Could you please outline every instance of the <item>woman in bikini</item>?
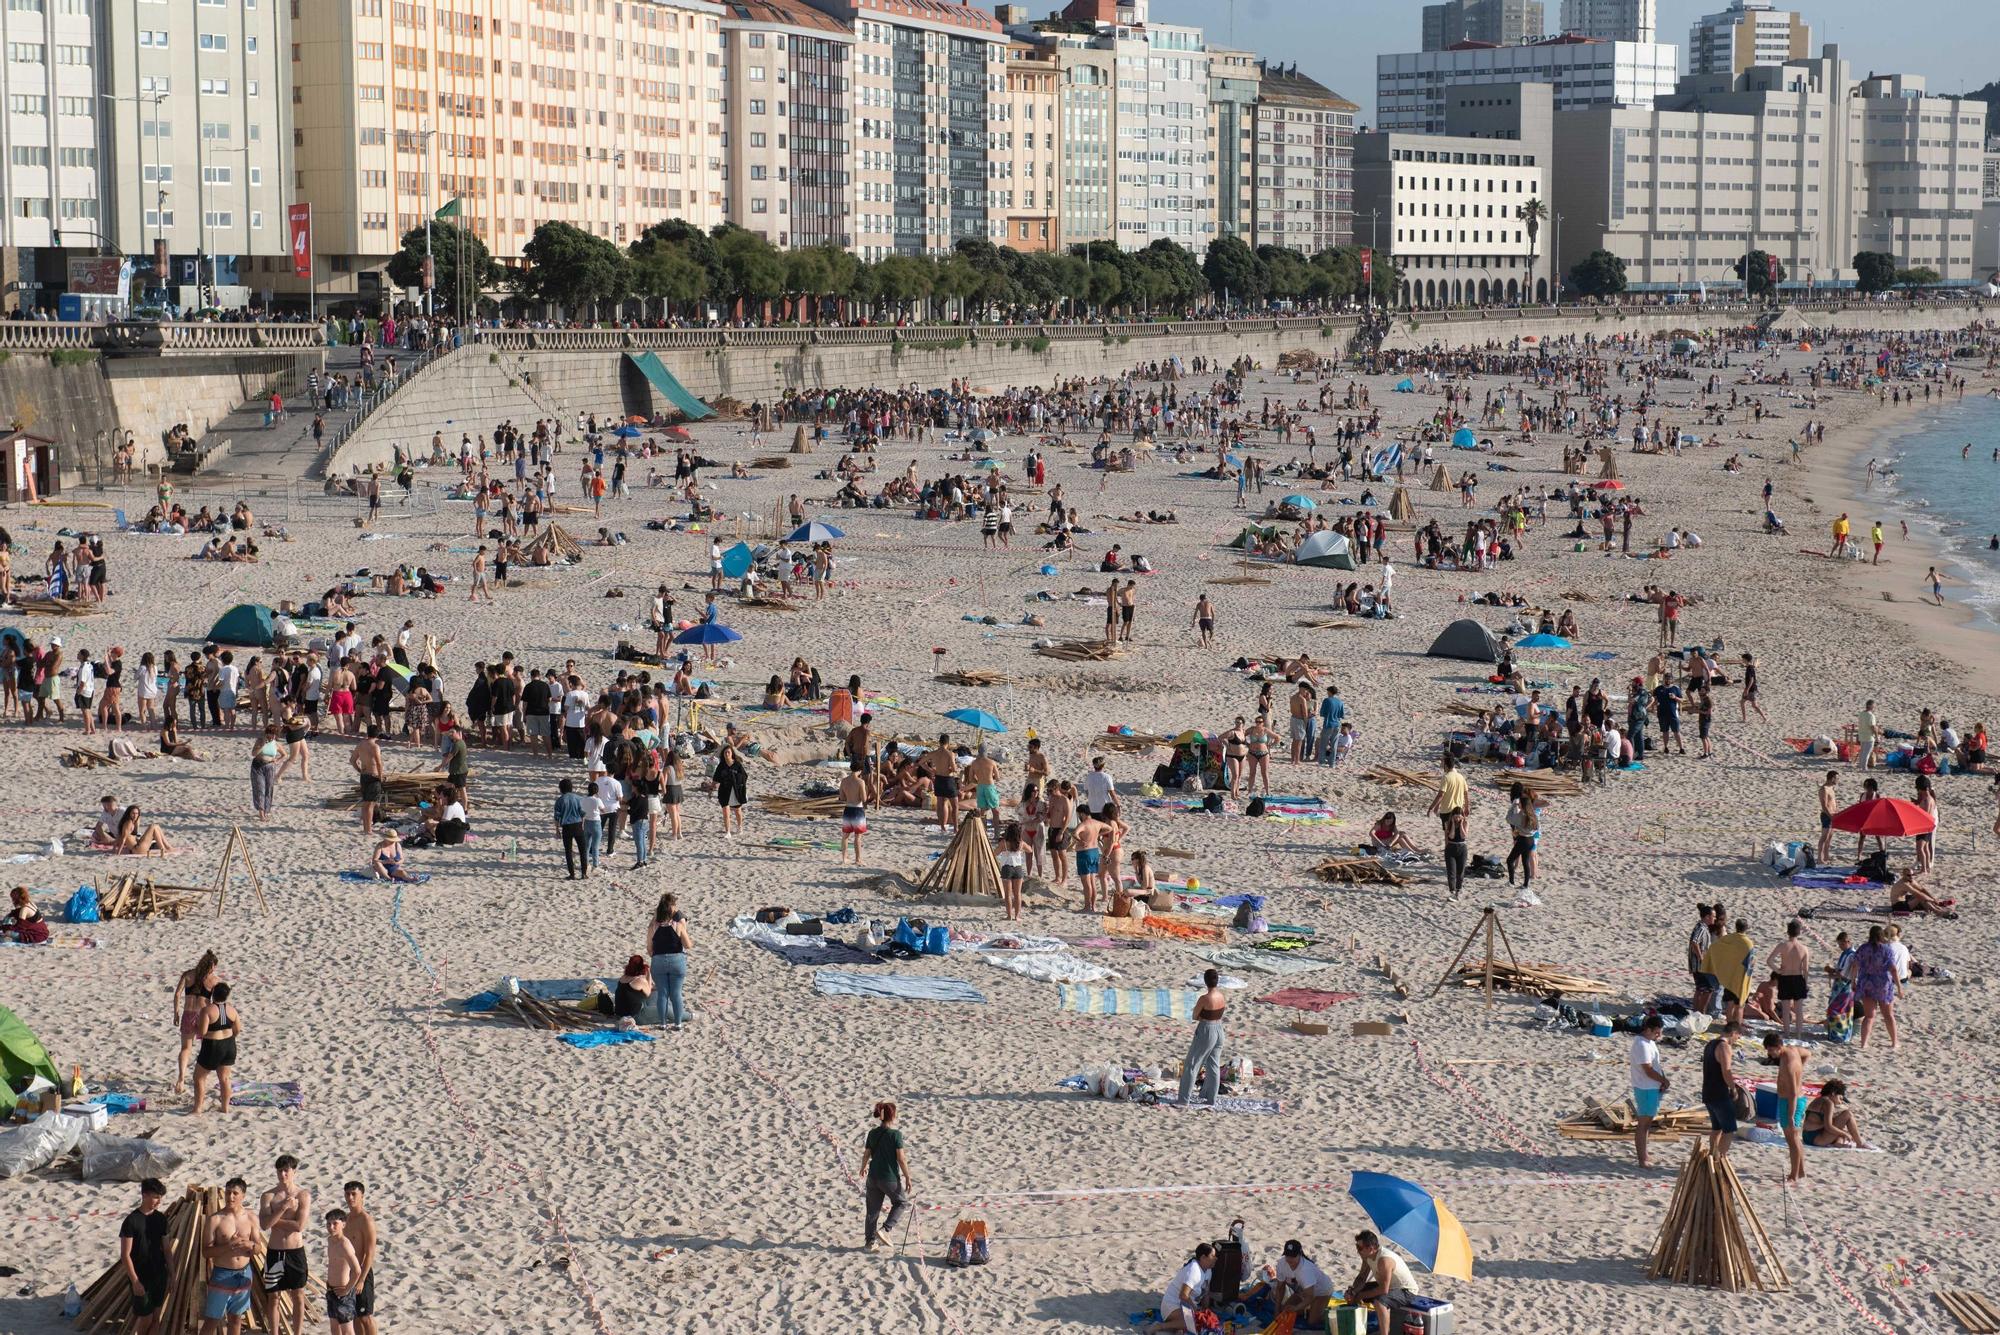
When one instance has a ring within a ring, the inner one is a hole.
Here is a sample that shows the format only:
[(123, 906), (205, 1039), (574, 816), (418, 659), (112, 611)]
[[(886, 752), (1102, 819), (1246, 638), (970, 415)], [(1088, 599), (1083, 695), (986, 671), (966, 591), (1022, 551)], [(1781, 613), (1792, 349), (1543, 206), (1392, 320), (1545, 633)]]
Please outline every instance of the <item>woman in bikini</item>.
[(185, 1091), (188, 1064), (201, 1035), (205, 1010), (217, 981), (217, 955), (212, 949), (204, 952), (195, 966), (179, 975), (173, 994), (175, 1018), (180, 1038), (174, 1094), (179, 1095)]
[(31, 894), (25, 886), (15, 886), (11, 892), (11, 910), (4, 918), (0, 918), (0, 938), (10, 939), (14, 944), (33, 945), (47, 943), (50, 935), (46, 921), (34, 903)]
[(1845, 1100), (1847, 1089), (1844, 1080), (1830, 1079), (1822, 1085), (1820, 1094), (1809, 1102), (1803, 1121), (1802, 1132), (1809, 1143), (1817, 1147), (1865, 1148), (1856, 1118)]
[(1254, 793), (1260, 780), (1263, 792), (1268, 795), (1270, 786), (1269, 771), (1269, 756), (1271, 747), (1278, 737), (1267, 725), (1264, 715), (1260, 714), (1257, 720), (1245, 734), (1248, 753), (1248, 766), (1247, 789)]
[(1030, 781), (1023, 789), (1017, 809), (1018, 814), (1022, 849), (1025, 857), (1024, 868), (1028, 874), (1040, 875), (1042, 867), (1044, 806), (1039, 785)]
[[(1222, 735), (1223, 751), (1227, 772), (1228, 790), (1233, 797), (1237, 794), (1244, 778), (1247, 758), (1249, 753), (1244, 726), (1244, 719), (1238, 715), (1231, 728)], [(2000, 828), (2000, 821), (1996, 821), (1996, 826)]]
[(218, 1085), (218, 1110), (228, 1112), (232, 1089), (232, 1076), (237, 1057), (237, 1039), (240, 1034), (240, 1018), (230, 999), (230, 986), (226, 983), (216, 983), (209, 998), (200, 1011), (200, 1044), (196, 1053), (192, 1113), (199, 1114), (203, 1109), (207, 1075), (214, 1075)]
[(134, 804), (127, 807), (120, 818), (111, 852), (121, 855), (138, 855), (157, 854), (163, 856), (177, 851), (167, 839), (161, 826), (156, 823), (142, 825), (140, 806)]

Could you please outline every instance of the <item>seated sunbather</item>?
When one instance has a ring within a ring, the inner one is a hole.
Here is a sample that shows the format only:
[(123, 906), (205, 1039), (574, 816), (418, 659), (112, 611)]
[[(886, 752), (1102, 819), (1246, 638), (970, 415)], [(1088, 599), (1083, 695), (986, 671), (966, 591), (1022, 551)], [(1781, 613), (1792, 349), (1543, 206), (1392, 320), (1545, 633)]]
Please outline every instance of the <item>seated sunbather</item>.
[(628, 959), (622, 976), (614, 992), (606, 992), (599, 983), (593, 982), (580, 1008), (616, 1018), (616, 1027), (622, 1031), (637, 1028), (637, 1018), (654, 992), (647, 958), (635, 954)]
[(188, 760), (200, 760), (200, 756), (192, 746), (181, 740), (178, 733), (177, 724), (173, 716), (169, 715), (163, 719), (158, 742), (158, 748), (161, 755)]
[(1955, 899), (1939, 899), (1931, 894), (1917, 881), (1914, 869), (1904, 868), (1889, 890), (1889, 909), (1896, 912), (1927, 912), (1943, 917), (1956, 918)]
[(1414, 853), (1419, 851), (1406, 834), (1400, 831), (1395, 811), (1385, 811), (1371, 832), (1370, 843), (1372, 851), (1384, 852), (1401, 851)]
[(1808, 1143), (1817, 1147), (1866, 1148), (1853, 1111), (1846, 1103), (1847, 1088), (1844, 1081), (1836, 1078), (1827, 1081), (1821, 1088), (1820, 1094), (1809, 1103), (1804, 1117), (1802, 1131)]
[(1773, 974), (1759, 985), (1745, 1004), (1743, 1014), (1748, 1018), (1778, 1022), (1780, 1018), (1778, 1011), (1778, 988), (1777, 975)]
[(126, 808), (119, 821), (112, 852), (125, 855), (168, 854), (176, 851), (167, 839), (161, 826), (156, 823), (142, 825), (140, 807), (134, 803)]
[(12, 908), (5, 918), (0, 918), (0, 937), (10, 938), (20, 944), (40, 944), (49, 941), (49, 930), (46, 922), (34, 904), (30, 893), (25, 887), (15, 886), (11, 893)]
[(376, 879), (410, 883), (415, 880), (402, 863), (403, 852), (399, 834), (393, 830), (384, 830), (371, 859), (371, 873)]

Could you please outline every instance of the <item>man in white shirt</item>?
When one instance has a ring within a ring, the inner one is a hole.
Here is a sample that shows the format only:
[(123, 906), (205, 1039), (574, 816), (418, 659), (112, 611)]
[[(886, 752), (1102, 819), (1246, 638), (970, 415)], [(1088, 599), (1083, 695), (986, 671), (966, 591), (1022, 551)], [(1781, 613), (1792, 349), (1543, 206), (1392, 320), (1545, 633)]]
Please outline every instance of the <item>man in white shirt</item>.
[(611, 852), (623, 820), (625, 795), (624, 786), (619, 780), (607, 773), (599, 775), (594, 792), (599, 805), (602, 831), (601, 852)]
[(1665, 1024), (1657, 1013), (1645, 1017), (1639, 1035), (1634, 1038), (1629, 1053), (1630, 1083), (1637, 1120), (1634, 1142), (1637, 1161), (1642, 1168), (1648, 1167), (1648, 1139), (1653, 1120), (1659, 1111), (1663, 1095), (1670, 1082), (1663, 1070), (1658, 1045)]
[(712, 538), (709, 555), (711, 583), (711, 592), (719, 592), (722, 587), (723, 572), (722, 549), (718, 540)]
[(1213, 1244), (1203, 1243), (1197, 1247), (1192, 1257), (1179, 1267), (1166, 1286), (1160, 1305), (1162, 1320), (1147, 1328), (1149, 1332), (1196, 1332), (1196, 1311), (1205, 1304), (1210, 1274), (1215, 1262), (1216, 1252)]
[(591, 705), (591, 697), (583, 688), (580, 678), (573, 674), (568, 679), (568, 690), (563, 699), (563, 720), (566, 740), (571, 759), (582, 760), (585, 728), (585, 721)]
[(1080, 785), (1086, 810), (1093, 816), (1099, 816), (1115, 799), (1115, 781), (1105, 768), (1105, 759), (1100, 756), (1093, 758), (1093, 768), (1083, 776)]
[(1274, 1268), (1274, 1298), (1278, 1312), (1297, 1312), (1300, 1328), (1318, 1329), (1325, 1327), (1327, 1308), (1334, 1294), (1334, 1281), (1305, 1254), (1299, 1240), (1288, 1240), (1284, 1246), (1282, 1256)]

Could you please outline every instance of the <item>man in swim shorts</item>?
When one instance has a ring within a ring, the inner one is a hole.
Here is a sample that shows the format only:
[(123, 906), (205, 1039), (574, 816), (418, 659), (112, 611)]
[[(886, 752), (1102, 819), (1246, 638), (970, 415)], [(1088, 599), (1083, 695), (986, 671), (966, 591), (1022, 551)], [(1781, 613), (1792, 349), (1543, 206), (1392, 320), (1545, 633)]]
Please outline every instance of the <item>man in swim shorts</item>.
[(958, 820), (959, 776), (957, 758), (949, 743), (949, 736), (941, 732), (936, 746), (918, 761), (919, 768), (932, 777), (937, 821), (940, 830), (955, 830)]
[(225, 1183), (225, 1208), (209, 1219), (204, 1226), (204, 1253), (210, 1265), (203, 1311), (202, 1335), (239, 1335), (250, 1308), (252, 1283), (251, 1262), (262, 1238), (257, 1223), (244, 1207), (247, 1183), (238, 1176)]
[(384, 763), (379, 743), (380, 729), (371, 725), (366, 735), (350, 752), (350, 765), (357, 773), (359, 781), (359, 807), (364, 838), (372, 835), (376, 803), (380, 801), (383, 790)]
[(1648, 1142), (1653, 1120), (1658, 1114), (1663, 1096), (1671, 1081), (1663, 1070), (1658, 1043), (1664, 1029), (1664, 1020), (1656, 1013), (1647, 1015), (1642, 1024), (1640, 1034), (1634, 1038), (1629, 1054), (1630, 1088), (1637, 1119), (1634, 1143), (1637, 1162), (1641, 1168), (1649, 1167)]
[(976, 810), (980, 819), (992, 819), (995, 823), (996, 832), (1001, 797), (999, 783), (1001, 773), (999, 765), (989, 757), (982, 748), (978, 755), (964, 769), (964, 780), (974, 786)]
[(305, 1292), (308, 1276), (304, 1231), (309, 1218), (312, 1194), (296, 1182), (298, 1160), (289, 1154), (280, 1156), (275, 1163), (277, 1185), (260, 1196), (259, 1225), (268, 1232), (269, 1242), (263, 1269), (260, 1307), (266, 1329), (276, 1334), (282, 1325), (282, 1313), (289, 1312), (292, 1335), (302, 1335)]
[(862, 760), (850, 759), (850, 771), (843, 779), (839, 787), (839, 795), (842, 801), (840, 854), (843, 861), (851, 839), (855, 864), (860, 866), (862, 837), (867, 831), (866, 811), (869, 794), (869, 787)]
[(1805, 1175), (1803, 1128), (1806, 1111), (1810, 1101), (1803, 1089), (1803, 1077), (1806, 1049), (1796, 1046), (1788, 1046), (1780, 1035), (1774, 1032), (1766, 1034), (1763, 1043), (1766, 1054), (1776, 1061), (1778, 1072), (1776, 1082), (1778, 1117), (1789, 1153), (1790, 1169), (1785, 1182), (1802, 1181)]

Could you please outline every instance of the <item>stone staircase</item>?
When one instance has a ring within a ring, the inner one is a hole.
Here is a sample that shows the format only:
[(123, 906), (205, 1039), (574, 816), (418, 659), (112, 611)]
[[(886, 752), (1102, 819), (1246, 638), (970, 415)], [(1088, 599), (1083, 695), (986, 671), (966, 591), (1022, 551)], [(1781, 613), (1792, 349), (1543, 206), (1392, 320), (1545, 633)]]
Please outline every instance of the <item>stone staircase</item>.
[(455, 453), (460, 433), (481, 435), (507, 419), (525, 428), (553, 411), (542, 395), (528, 387), (521, 372), (510, 367), (500, 352), (476, 342), (442, 353), (408, 376), (395, 392), (383, 400), (336, 445), (326, 463), (324, 474), (331, 479), (391, 463), (398, 445), (407, 453), (427, 455), (433, 434), (442, 433), (451, 452)]

